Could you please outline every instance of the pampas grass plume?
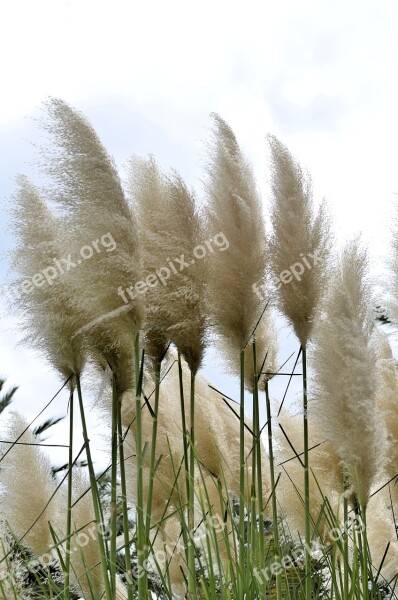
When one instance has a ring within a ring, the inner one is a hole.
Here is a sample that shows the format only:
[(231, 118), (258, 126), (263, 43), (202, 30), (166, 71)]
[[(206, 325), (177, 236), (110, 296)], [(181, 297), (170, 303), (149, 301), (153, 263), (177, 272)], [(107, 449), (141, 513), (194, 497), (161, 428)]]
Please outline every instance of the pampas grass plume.
[[(7, 523), (11, 531), (18, 540), (23, 538), (21, 543), (32, 551), (37, 556), (47, 551), (53, 544), (48, 522), (54, 523), (57, 515), (55, 498), (49, 501), (56, 488), (52, 473), (50, 460), (47, 456), (37, 445), (37, 439), (28, 429), (18, 441), (11, 451), (2, 459), (0, 472), (1, 492), (0, 514), (3, 521)], [(28, 427), (28, 423), (24, 417), (18, 413), (13, 412), (5, 434), (8, 441), (16, 440)], [(8, 450), (8, 444), (2, 448)], [(31, 529), (31, 525), (37, 520), (35, 524)]]
[(55, 278), (51, 285), (45, 280), (42, 271), (48, 268), (54, 268), (54, 260), (66, 254), (67, 245), (59, 221), (34, 185), (24, 175), (17, 178), (18, 189), (13, 198), (12, 213), (12, 228), (17, 237), (17, 245), (12, 254), (12, 264), (19, 277), (14, 284), (14, 290), (33, 278), (41, 275), (42, 281), (38, 287), (32, 283), (28, 294), (22, 291), (14, 299), (13, 307), (19, 314), (22, 319), (22, 329), (25, 335), (24, 341), (43, 353), (49, 361), (59, 372), (63, 378), (68, 378), (74, 373), (81, 373), (85, 360), (85, 351), (80, 339), (74, 339), (75, 332), (85, 323), (85, 316), (79, 308), (75, 292), (67, 286), (62, 278)]
[[(239, 353), (246, 348), (245, 354), (246, 370), (245, 378), (247, 387), (252, 390), (253, 384), (252, 348), (247, 346), (266, 304), (266, 299), (262, 300), (254, 293), (254, 286), (264, 287), (267, 268), (267, 248), (261, 201), (257, 190), (252, 168), (242, 152), (231, 128), (219, 115), (213, 113), (214, 131), (213, 140), (209, 150), (208, 178), (206, 185), (208, 230), (212, 232), (222, 231), (229, 244), (228, 249), (219, 253), (209, 261), (209, 308), (212, 318), (212, 323), (220, 335), (222, 348), (234, 373), (239, 373)], [(265, 371), (273, 371), (276, 348), (276, 334), (272, 329), (267, 307), (266, 312), (256, 333), (256, 341), (259, 352), (258, 362), (262, 361), (267, 353), (267, 364), (263, 366)]]
[[(294, 277), (287, 283), (280, 283), (277, 294), (277, 301), (282, 312), (292, 325), (302, 346), (306, 345), (311, 333), (318, 306), (327, 284), (326, 262), (329, 254), (329, 218), (324, 201), (316, 213), (313, 206), (311, 179), (292, 156), (287, 148), (274, 136), (270, 135), (268, 138), (271, 149), (272, 186), (273, 202), (271, 217), (273, 232), (270, 241), (270, 256), (273, 275), (279, 280), (281, 274), (297, 263), (304, 265), (304, 270), (300, 277), (300, 281)], [(312, 264), (310, 268), (303, 262), (303, 257), (313, 256), (317, 257), (317, 264)]]
[(316, 391), (312, 406), (324, 436), (332, 442), (344, 465), (350, 480), (351, 502), (366, 508), (371, 486), (383, 465), (385, 450), (386, 431), (376, 405), (378, 387), (376, 354), (373, 342), (374, 324), (369, 311), (372, 301), (365, 279), (367, 264), (366, 254), (360, 245), (359, 240), (353, 240), (344, 250), (340, 264), (332, 277), (324, 307), (324, 316), (316, 328), (314, 359), (314, 386)]
[[(143, 250), (144, 274), (153, 276), (158, 269), (167, 268), (171, 274), (165, 285), (158, 284), (147, 290), (147, 325), (148, 329), (147, 340), (150, 355), (159, 360), (164, 354), (168, 339), (173, 342), (186, 360), (193, 374), (197, 372), (202, 362), (206, 341), (206, 331), (207, 321), (205, 305), (206, 260), (192, 260), (193, 250), (204, 241), (204, 230), (201, 217), (194, 194), (190, 192), (180, 175), (176, 172), (166, 177), (160, 170), (152, 157), (147, 160), (134, 157), (130, 162), (130, 193), (138, 208), (141, 242)], [(174, 264), (174, 268), (170, 266), (174, 259), (183, 256), (188, 265), (182, 268)]]
[[(384, 479), (387, 481), (397, 476), (398, 472), (398, 425), (397, 421), (398, 397), (398, 369), (387, 336), (379, 329), (375, 340), (377, 355), (378, 384), (377, 391), (377, 409), (383, 419), (387, 433), (387, 442), (386, 460), (384, 466)], [(391, 486), (391, 492), (394, 502), (398, 507), (398, 495), (397, 484)]]
[(110, 365), (117, 376), (120, 392), (131, 386), (131, 359), (134, 341), (142, 320), (143, 310), (140, 295), (124, 306), (118, 294), (118, 289), (125, 290), (140, 279), (140, 259), (135, 219), (124, 194), (116, 168), (93, 128), (84, 116), (59, 99), (50, 99), (45, 106), (47, 116), (42, 120), (42, 126), (50, 135), (50, 141), (42, 151), (45, 172), (52, 182), (50, 190), (64, 216), (64, 225), (68, 230), (74, 250), (73, 256), (78, 257), (82, 248), (108, 237), (102, 248), (93, 250), (92, 255), (67, 274), (79, 290), (79, 303), (89, 318), (81, 331), (89, 340), (91, 348)]

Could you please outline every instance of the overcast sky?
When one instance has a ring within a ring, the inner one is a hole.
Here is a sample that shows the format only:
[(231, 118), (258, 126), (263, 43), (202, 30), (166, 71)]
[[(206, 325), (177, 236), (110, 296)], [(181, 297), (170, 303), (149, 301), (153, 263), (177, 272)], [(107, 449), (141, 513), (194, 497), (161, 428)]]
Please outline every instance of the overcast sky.
[[(200, 192), (206, 141), (209, 137), (209, 113), (216, 111), (232, 126), (243, 149), (254, 164), (259, 186), (266, 199), (268, 182), (266, 133), (276, 134), (312, 174), (316, 199), (327, 198), (333, 214), (338, 242), (361, 230), (375, 258), (381, 261), (386, 249), (389, 212), (398, 188), (397, 157), (398, 123), (398, 59), (398, 5), (396, 1), (245, 1), (185, 1), (69, 0), (14, 0), (0, 4), (0, 49), (2, 60), (0, 106), (0, 175), (2, 199), (11, 193), (15, 174), (22, 171), (34, 178), (32, 142), (40, 141), (34, 118), (43, 100), (49, 96), (61, 97), (85, 113), (119, 166), (132, 154), (154, 154), (164, 169), (175, 168)], [(57, 377), (30, 351), (16, 347), (14, 323), (2, 313), (0, 323), (0, 373), (21, 388), (14, 406), (32, 417), (60, 386)], [(2, 209), (0, 249), (7, 249), (13, 244), (6, 231), (6, 217)], [(65, 413), (66, 394), (61, 395), (52, 412)], [(290, 335), (283, 351), (296, 348), (294, 338)], [(4, 259), (0, 271), (3, 277), (7, 266)], [(216, 370), (208, 367), (207, 373), (216, 376)]]

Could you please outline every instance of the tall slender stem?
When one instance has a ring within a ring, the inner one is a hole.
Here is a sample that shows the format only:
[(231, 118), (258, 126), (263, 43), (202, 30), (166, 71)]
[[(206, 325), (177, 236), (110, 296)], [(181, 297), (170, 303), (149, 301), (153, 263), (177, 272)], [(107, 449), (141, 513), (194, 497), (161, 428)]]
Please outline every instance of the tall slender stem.
[(178, 351), (178, 367), (179, 381), (180, 401), (181, 411), (182, 427), (183, 439), (184, 459), (184, 463), (186, 478), (186, 483), (187, 497), (189, 497), (189, 470), (188, 447), (188, 434), (186, 425), (185, 408), (185, 404), (183, 384), (183, 374), (181, 360), (181, 355)]
[(161, 363), (157, 362), (154, 369), (155, 381), (155, 397), (153, 413), (152, 434), (151, 448), (150, 465), (149, 475), (148, 492), (146, 512), (146, 526), (145, 524), (146, 538), (145, 544), (149, 549), (149, 543), (151, 520), (152, 502), (154, 482), (155, 473), (156, 445), (157, 440), (158, 420), (160, 386), (160, 375)]
[[(180, 353), (178, 350), (178, 369), (179, 383), (180, 401), (182, 425), (183, 454), (186, 490), (186, 497), (188, 502), (190, 495), (189, 457), (189, 447), (188, 438), (189, 438), (186, 424), (185, 405), (183, 378), (183, 372)], [(182, 535), (186, 552), (187, 565), (188, 563), (188, 549), (191, 542), (188, 534), (187, 527), (183, 526), (182, 529)], [(181, 517), (183, 519), (184, 514), (183, 510), (180, 511)]]
[[(343, 557), (344, 579), (344, 584), (343, 599), (347, 600), (349, 596), (349, 574), (348, 569), (349, 561), (348, 563), (349, 555), (349, 542), (348, 533), (346, 530), (344, 533), (344, 550)], [(348, 522), (348, 500), (345, 494), (343, 496), (344, 525), (346, 526)]]
[(303, 384), (303, 407), (304, 449), (304, 497), (305, 519), (305, 582), (306, 598), (311, 599), (312, 582), (311, 575), (312, 568), (310, 551), (311, 545), (310, 512), (310, 500), (309, 477), (309, 443), (308, 420), (308, 404), (307, 381), (307, 367), (306, 346), (301, 346), (302, 356)]
[(111, 532), (110, 541), (110, 578), (112, 594), (116, 595), (116, 549), (117, 527), (117, 434), (117, 420), (118, 404), (119, 400), (118, 395), (115, 375), (113, 373), (112, 378), (112, 418), (111, 465), (111, 498), (110, 509), (111, 513), (110, 520), (110, 528)]
[(135, 345), (136, 367), (136, 415), (135, 424), (137, 479), (137, 504), (136, 508), (137, 518), (137, 540), (138, 584), (138, 596), (139, 600), (146, 600), (147, 596), (147, 575), (144, 562), (145, 558), (145, 535), (144, 512), (143, 489), (143, 455), (142, 432), (141, 395), (143, 371), (143, 355), (141, 359), (141, 366), (139, 363), (139, 338), (137, 334)]
[(362, 550), (362, 574), (363, 596), (363, 600), (368, 600), (369, 595), (368, 580), (369, 567), (367, 535), (366, 522), (366, 511), (362, 504), (360, 507), (360, 516), (362, 525), (359, 529), (359, 539), (361, 540)]
[[(252, 458), (251, 496), (251, 519), (252, 541), (251, 549), (252, 551), (252, 565), (257, 567), (258, 551), (257, 544), (258, 538), (256, 500), (258, 491), (256, 488), (256, 476), (258, 467), (257, 460), (257, 445), (259, 441), (259, 435), (258, 394), (256, 394), (257, 387), (255, 382), (252, 397), (253, 427)], [(254, 366), (253, 378), (256, 379), (255, 364)], [(253, 342), (253, 357), (255, 353), (254, 340)]]
[[(90, 442), (88, 436), (85, 415), (79, 375), (76, 375), (76, 383), (78, 395), (81, 419), (83, 436), (86, 452), (88, 466), (95, 518), (98, 525), (103, 525), (101, 515), (99, 494), (91, 455)], [(107, 600), (113, 600), (108, 576), (105, 540), (102, 532), (104, 527), (100, 527), (98, 538), (99, 549), (100, 553), (103, 578), (105, 591), (105, 596)]]
[[(265, 567), (264, 536), (264, 519), (263, 512), (262, 481), (262, 466), (261, 462), (262, 454), (261, 450), (262, 448), (260, 436), (259, 398), (258, 387), (257, 359), (256, 350), (256, 341), (254, 336), (253, 345), (253, 363), (254, 377), (253, 398), (253, 402), (256, 407), (256, 417), (255, 426), (256, 444), (255, 451), (257, 455), (257, 472), (252, 475), (257, 477), (257, 487), (259, 534), (259, 553), (258, 560), (260, 571)], [(264, 580), (263, 593), (265, 596), (266, 586), (265, 581)]]
[[(279, 543), (279, 538), (278, 519), (276, 495), (273, 445), (272, 424), (272, 417), (269, 393), (269, 385), (268, 380), (266, 380), (265, 387), (267, 422), (268, 443), (268, 447), (270, 471), (270, 481), (272, 492), (272, 496), (271, 500), (272, 504), (273, 532), (274, 547), (275, 557), (275, 561), (279, 563), (279, 554), (280, 550)], [(281, 600), (282, 596), (281, 585), (281, 576), (278, 571), (276, 575), (277, 600)]]
[[(188, 509), (188, 520), (189, 534), (194, 530), (194, 510), (195, 490), (194, 486), (195, 482), (195, 400), (195, 375), (191, 370), (190, 385), (190, 435), (189, 458), (189, 486)], [(196, 598), (196, 583), (195, 560), (195, 547), (190, 535), (189, 536), (188, 544), (188, 593), (190, 598)]]
[(245, 515), (245, 422), (244, 399), (244, 350), (241, 351), (240, 358), (240, 438), (239, 449), (240, 471), (240, 482), (239, 505), (239, 577), (238, 581), (240, 590), (240, 597), (243, 597), (244, 592), (245, 570), (245, 523), (244, 519)]
[(69, 399), (69, 440), (68, 463), (68, 482), (67, 505), (67, 516), (66, 539), (65, 577), (64, 578), (64, 599), (69, 600), (70, 592), (70, 555), (71, 537), (72, 515), (72, 483), (73, 479), (72, 475), (73, 461), (73, 423), (74, 415), (73, 411), (74, 405), (73, 401), (74, 397), (73, 388), (71, 388)]
[(126, 583), (128, 600), (133, 600), (134, 597), (133, 592), (133, 588), (131, 578), (132, 568), (130, 547), (129, 526), (127, 502), (127, 492), (125, 468), (124, 448), (123, 441), (124, 443), (121, 415), (121, 404), (119, 401), (117, 415), (119, 450), (122, 499), (123, 521), (124, 544), (125, 556), (126, 578)]

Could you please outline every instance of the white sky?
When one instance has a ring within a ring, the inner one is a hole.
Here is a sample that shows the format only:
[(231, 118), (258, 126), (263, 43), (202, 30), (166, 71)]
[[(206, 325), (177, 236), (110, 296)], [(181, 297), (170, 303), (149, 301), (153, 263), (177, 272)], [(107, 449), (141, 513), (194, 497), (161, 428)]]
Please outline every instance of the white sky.
[[(389, 219), (388, 210), (398, 189), (397, 159), (398, 121), (398, 35), (398, 5), (396, 1), (261, 1), (192, 1), (63, 0), (10, 0), (0, 3), (0, 54), (2, 58), (0, 108), (1, 196), (10, 195), (13, 176), (20, 171), (35, 176), (30, 163), (34, 153), (29, 141), (38, 142), (38, 131), (31, 119), (46, 96), (59, 96), (84, 112), (119, 165), (131, 154), (154, 154), (164, 168), (176, 167), (189, 182), (200, 189), (205, 140), (209, 138), (209, 112), (218, 112), (229, 122), (256, 169), (259, 187), (266, 192), (267, 174), (265, 135), (274, 132), (313, 175), (315, 196), (329, 199), (339, 241), (362, 230), (375, 258), (383, 255)], [(32, 417), (57, 388), (58, 380), (30, 351), (15, 348), (17, 337), (10, 319), (0, 318), (0, 372), (20, 387), (14, 406)], [(66, 398), (64, 393), (52, 412), (64, 413)], [(9, 248), (11, 239), (2, 234), (0, 248)], [(232, 386), (225, 380), (226, 392), (233, 394)], [(7, 218), (0, 214), (2, 230)]]

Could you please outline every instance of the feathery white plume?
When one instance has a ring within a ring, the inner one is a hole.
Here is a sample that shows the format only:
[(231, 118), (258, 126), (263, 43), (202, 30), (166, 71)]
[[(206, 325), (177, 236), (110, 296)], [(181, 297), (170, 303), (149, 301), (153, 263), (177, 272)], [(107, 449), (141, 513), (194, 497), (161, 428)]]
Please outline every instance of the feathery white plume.
[(378, 388), (376, 354), (372, 338), (374, 323), (369, 311), (371, 296), (365, 281), (367, 265), (366, 255), (359, 245), (359, 240), (354, 240), (344, 250), (340, 264), (329, 283), (329, 290), (325, 301), (323, 319), (319, 322), (314, 335), (315, 345), (313, 366), (315, 370), (314, 385), (316, 392), (311, 406), (316, 414), (324, 436), (332, 442), (343, 463), (349, 477), (352, 495), (351, 500), (354, 505), (358, 502), (365, 509), (372, 484), (383, 465), (386, 435), (385, 428), (376, 406)]
[[(264, 285), (267, 268), (267, 248), (261, 201), (257, 191), (252, 168), (240, 149), (234, 133), (225, 121), (218, 114), (213, 114), (214, 126), (214, 138), (209, 150), (209, 158), (207, 186), (207, 212), (208, 228), (211, 233), (221, 232), (228, 241), (228, 248), (214, 256), (209, 262), (209, 308), (212, 318), (212, 323), (221, 337), (222, 347), (234, 372), (239, 373), (239, 354), (245, 348), (264, 309), (267, 299), (261, 300), (255, 292), (256, 287), (265, 289)], [(256, 341), (259, 352), (257, 362), (263, 361), (267, 352), (267, 358), (264, 371), (273, 371), (276, 348), (276, 334), (272, 328), (267, 308), (260, 325), (256, 332)], [(247, 347), (245, 352), (246, 370), (245, 376), (246, 384), (249, 389), (253, 388), (252, 348)]]
[(21, 328), (25, 334), (25, 342), (40, 350), (62, 375), (67, 378), (72, 374), (81, 372), (84, 362), (84, 353), (80, 339), (74, 337), (77, 330), (85, 323), (85, 315), (79, 307), (77, 291), (65, 285), (64, 279), (60, 277), (55, 265), (57, 260), (66, 255), (67, 244), (59, 222), (34, 185), (25, 176), (19, 176), (18, 181), (18, 190), (13, 199), (13, 230), (17, 237), (18, 243), (12, 254), (12, 264), (19, 277), (13, 287), (15, 306), (22, 319)]
[[(378, 383), (377, 392), (377, 409), (380, 413), (383, 419), (387, 433), (387, 441), (386, 460), (384, 466), (384, 479), (387, 481), (398, 475), (398, 425), (397, 421), (398, 399), (398, 368), (391, 349), (387, 336), (381, 330), (377, 330), (376, 342), (377, 358)], [(391, 485), (391, 492), (395, 505), (398, 501), (398, 487), (396, 483)]]
[[(28, 429), (18, 441), (9, 453), (5, 455), (1, 463), (0, 479), (1, 485), (1, 494), (0, 511), (1, 519), (7, 523), (12, 533), (37, 556), (47, 551), (53, 543), (48, 522), (55, 523), (56, 513), (56, 498), (50, 499), (55, 491), (56, 486), (52, 473), (50, 461), (48, 457), (37, 444), (37, 439)], [(28, 426), (27, 420), (20, 413), (12, 412), (11, 421), (4, 434), (6, 440), (11, 442), (16, 440)], [(3, 444), (3, 451), (10, 449), (8, 444)]]
[[(269, 141), (272, 153), (271, 164), (273, 175), (272, 185), (273, 201), (271, 216), (273, 231), (270, 241), (270, 255), (273, 274), (278, 281), (277, 301), (282, 312), (293, 326), (302, 346), (305, 346), (310, 336), (319, 303), (327, 283), (326, 261), (328, 257), (329, 241), (329, 218), (324, 201), (316, 214), (313, 206), (311, 181), (309, 176), (305, 175), (301, 167), (294, 159), (287, 148), (274, 136), (269, 135)], [(298, 274), (292, 277), (292, 272)], [(286, 282), (281, 278), (286, 276)]]
[(124, 195), (116, 168), (92, 127), (84, 116), (59, 99), (50, 99), (46, 105), (48, 116), (43, 122), (43, 128), (50, 133), (50, 143), (42, 150), (44, 161), (44, 171), (51, 178), (52, 184), (50, 191), (65, 215), (65, 225), (68, 229), (77, 265), (67, 273), (79, 290), (79, 303), (90, 318), (82, 332), (85, 337), (89, 337), (91, 347), (96, 349), (102, 359), (109, 363), (117, 376), (121, 392), (131, 386), (131, 359), (134, 340), (142, 319), (141, 298), (137, 297), (126, 306), (122, 306), (118, 291), (133, 285), (139, 279), (140, 261), (135, 220)]
[[(393, 512), (387, 508), (390, 504), (389, 491), (387, 487), (377, 493), (370, 499), (367, 511), (367, 536), (374, 573), (378, 574), (384, 556), (384, 561), (380, 573), (386, 582), (391, 582), (398, 573), (398, 545)], [(385, 556), (386, 549), (387, 553)]]
[[(195, 197), (188, 189), (180, 175), (175, 172), (169, 178), (161, 173), (153, 158), (146, 160), (135, 157), (130, 161), (130, 191), (133, 202), (137, 203), (140, 227), (140, 236), (143, 252), (144, 273), (146, 280), (153, 279), (146, 292), (147, 298), (147, 342), (150, 355), (159, 360), (164, 354), (168, 340), (173, 342), (187, 361), (194, 375), (202, 362), (206, 339), (206, 326), (207, 322), (205, 305), (206, 260), (194, 258), (194, 251), (203, 242), (204, 230)], [(164, 275), (160, 282), (157, 278), (158, 272)]]

